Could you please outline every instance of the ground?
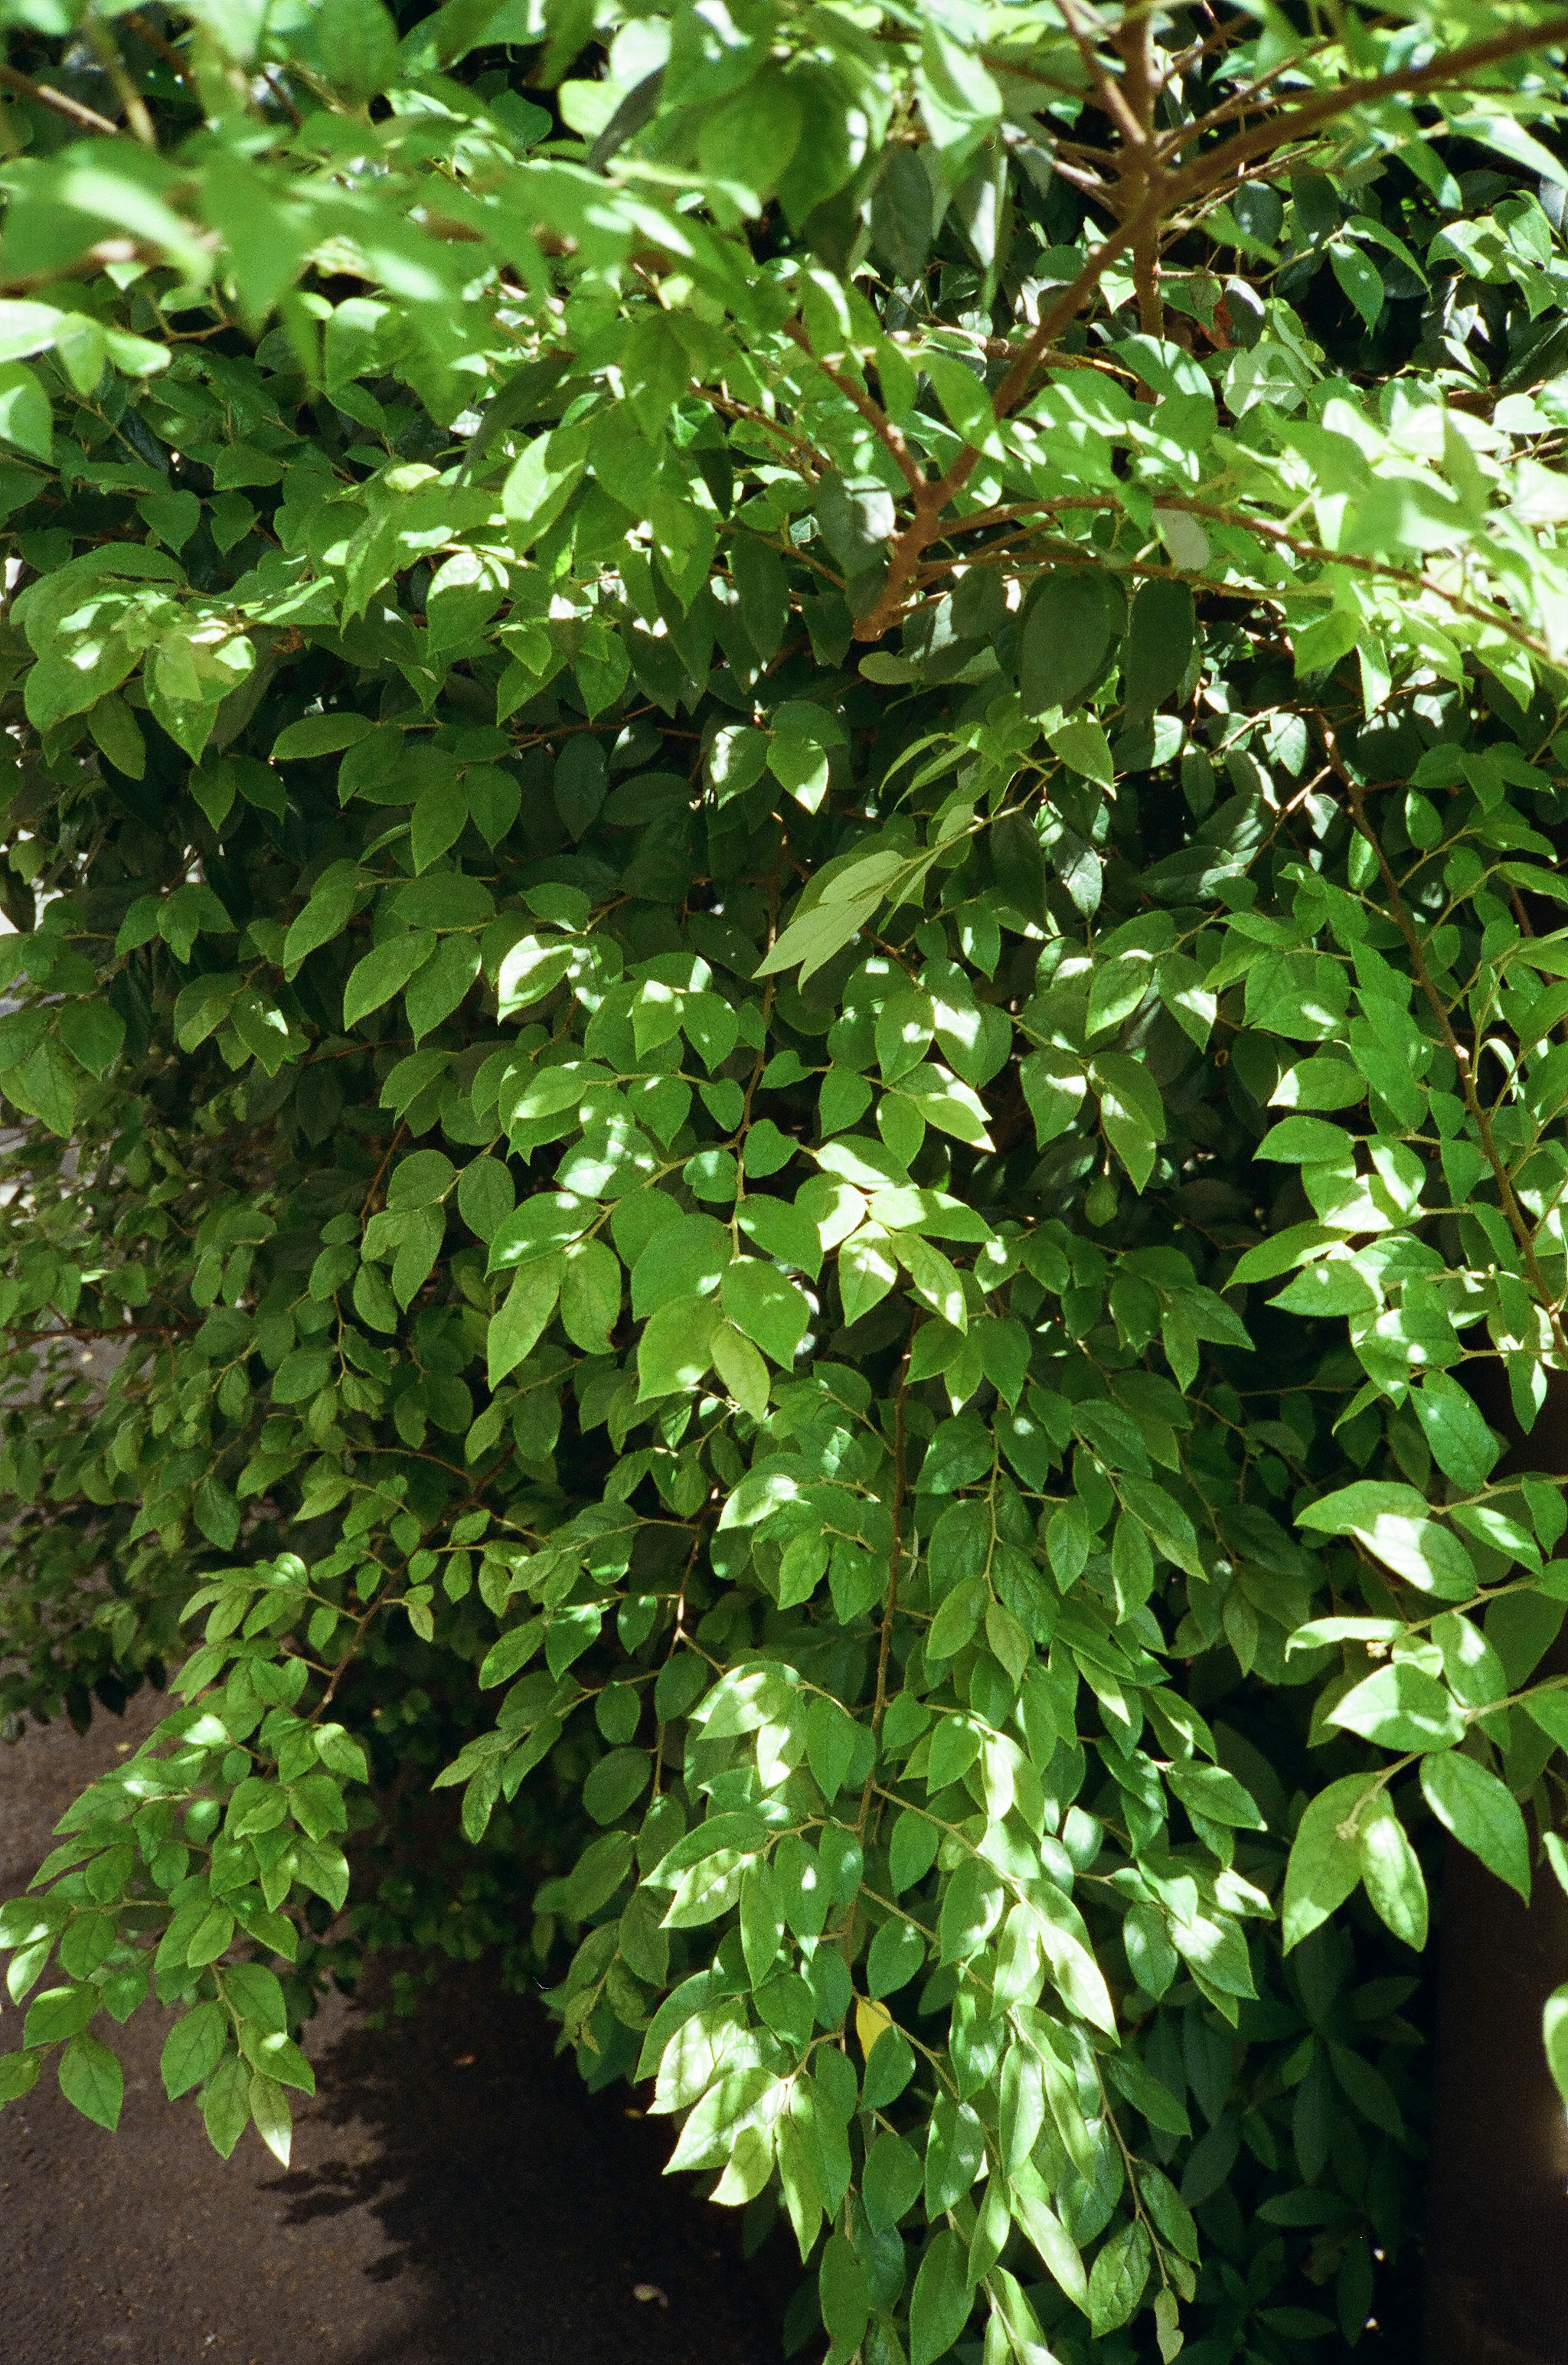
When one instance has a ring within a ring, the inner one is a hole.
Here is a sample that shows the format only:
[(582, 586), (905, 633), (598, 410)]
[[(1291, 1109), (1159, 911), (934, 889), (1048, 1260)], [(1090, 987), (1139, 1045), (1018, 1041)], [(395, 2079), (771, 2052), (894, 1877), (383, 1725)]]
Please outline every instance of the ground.
[[(284, 2172), (251, 2133), (227, 2166), (210, 2150), (192, 2102), (167, 2103), (156, 2068), (165, 2022), (150, 2012), (115, 2036), (128, 2072), (120, 2132), (111, 2136), (77, 2116), (46, 2079), (0, 2115), (0, 2314), (6, 2365), (296, 2365), (308, 2355), (315, 2365), (774, 2365), (783, 2309), (799, 2273), (787, 2249), (743, 2261), (738, 2220), (702, 2202), (686, 2180), (662, 2178), (668, 2128), (630, 2115), (631, 2091), (587, 2095), (571, 2063), (555, 2060), (543, 2011), (477, 1974), (453, 1975), (414, 2021), (367, 2028), (364, 2011), (334, 1999), (307, 2035), (319, 2091), (298, 2113), (292, 2169)], [(51, 1823), (92, 1773), (136, 1741), (151, 1717), (135, 1704), (125, 1721), (102, 1716), (85, 1741), (58, 1724), (0, 1750), (0, 1898), (17, 1893), (47, 1850)], [(18, 2041), (17, 2015), (0, 2019), (0, 2047)]]

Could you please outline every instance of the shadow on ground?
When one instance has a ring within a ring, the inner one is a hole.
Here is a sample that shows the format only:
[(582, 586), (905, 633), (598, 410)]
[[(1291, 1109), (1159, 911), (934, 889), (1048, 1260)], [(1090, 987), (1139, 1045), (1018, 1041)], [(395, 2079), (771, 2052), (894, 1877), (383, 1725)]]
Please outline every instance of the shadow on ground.
[[(124, 2365), (295, 2365), (307, 2355), (318, 2365), (774, 2365), (782, 2313), (800, 2273), (787, 2243), (744, 2262), (736, 2218), (705, 2204), (686, 2181), (661, 2177), (668, 2131), (627, 2114), (633, 2098), (625, 2088), (589, 2097), (570, 2063), (554, 2059), (543, 2010), (470, 1970), (447, 1978), (414, 2019), (376, 2030), (341, 1999), (327, 2006), (308, 2038), (319, 2091), (298, 2113), (293, 2166), (285, 2173), (250, 2134), (227, 2167), (208, 2149), (196, 2110), (164, 2101), (157, 2067), (166, 2021), (150, 2012), (114, 2035), (127, 2069), (127, 2100), (119, 2134), (109, 2137), (66, 2106), (50, 2079), (0, 2114), (0, 2347), (7, 2365), (56, 2365), (101, 2358)], [(102, 1717), (85, 1741), (57, 1726), (0, 1751), (0, 1896), (17, 1893), (46, 1851), (51, 1824), (86, 1778), (141, 1737), (155, 1710), (137, 1701), (124, 1721)], [(0, 2047), (19, 2041), (19, 2016), (6, 2011)]]

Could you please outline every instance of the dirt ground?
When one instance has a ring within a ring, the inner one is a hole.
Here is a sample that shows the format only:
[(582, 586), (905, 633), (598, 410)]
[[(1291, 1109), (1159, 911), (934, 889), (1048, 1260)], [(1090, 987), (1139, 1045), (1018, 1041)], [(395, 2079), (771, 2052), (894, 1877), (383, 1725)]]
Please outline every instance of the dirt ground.
[[(63, 2102), (50, 2078), (0, 2113), (0, 2350), (7, 2365), (770, 2365), (780, 2356), (778, 2326), (799, 2271), (787, 2247), (745, 2263), (735, 2217), (705, 2205), (686, 2180), (662, 2179), (667, 2131), (629, 2115), (626, 2090), (588, 2097), (570, 2063), (554, 2059), (543, 2014), (477, 1974), (453, 1975), (417, 2018), (377, 2031), (339, 1999), (307, 2034), (319, 2090), (297, 2113), (292, 2169), (284, 2173), (251, 2132), (227, 2166), (211, 2152), (191, 2102), (166, 2102), (157, 2071), (163, 2017), (147, 2012), (114, 2036), (127, 2070), (127, 2101), (118, 2135), (95, 2128)], [(18, 1892), (47, 1849), (51, 1824), (86, 1778), (139, 1739), (151, 1714), (138, 1702), (123, 1721), (102, 1716), (84, 1741), (61, 1724), (0, 1749), (0, 1898)], [(0, 2046), (17, 2043), (19, 2024), (7, 2007)]]

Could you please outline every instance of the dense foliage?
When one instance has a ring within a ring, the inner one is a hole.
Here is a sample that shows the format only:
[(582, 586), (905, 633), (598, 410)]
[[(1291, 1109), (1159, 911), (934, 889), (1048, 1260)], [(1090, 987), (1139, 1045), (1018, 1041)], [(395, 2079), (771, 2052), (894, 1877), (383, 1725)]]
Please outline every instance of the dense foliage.
[(0, 2102), (51, 2067), (89, 2118), (118, 2120), (113, 2022), (173, 2005), (164, 2067), (227, 2153), (250, 2122), (283, 2158), (311, 1984), (375, 1945), (509, 1948), (543, 1975), (590, 2077), (644, 2076), (720, 2201), (788, 2212), (836, 2362), (1202, 2360), (1355, 2344), (1398, 2253), (1421, 2158), (1411, 2023), (1431, 1857), (1446, 1832), (1528, 1891), (1527, 1801), (1556, 1868), (1568, 1678), (1537, 1672), (1565, 1615), (1561, 1485), (1506, 1476), (1465, 1365), (1500, 1359), (1525, 1432), (1568, 1354), (1568, 940), (1556, 855), (1568, 817), (1565, 178), (1551, 151), (1568, 21), (1524, 0), (1422, 0), (1374, 9), (737, 0), (193, 1), (183, 8), (4, 0), (0, 501), (5, 507), (4, 1252), (0, 1704), (17, 1722), (169, 1679), (184, 1705), (73, 1810), (35, 1890), (0, 1918), (21, 2023)]

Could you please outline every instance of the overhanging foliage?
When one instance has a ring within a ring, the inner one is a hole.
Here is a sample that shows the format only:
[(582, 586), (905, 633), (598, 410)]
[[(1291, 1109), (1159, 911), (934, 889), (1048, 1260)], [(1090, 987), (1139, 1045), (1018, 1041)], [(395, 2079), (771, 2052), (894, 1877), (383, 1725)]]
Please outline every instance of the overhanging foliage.
[(73, 1810), (36, 1892), (0, 1919), (26, 2023), (0, 2101), (54, 2061), (69, 2098), (112, 2126), (122, 2090), (104, 2017), (177, 2004), (164, 2067), (227, 2153), (251, 2121), (285, 2158), (305, 1980), (351, 1882), (344, 1836), (375, 1822), (370, 1774), (458, 1787), (486, 1902), (363, 1876), (358, 1942), (477, 1943), (529, 1860), (572, 1843), (535, 1901), (534, 1958), (570, 1940), (557, 2006), (592, 2078), (643, 2074), (720, 2200), (788, 2211), (836, 2360), (1016, 2359), (1282, 2358), (1298, 2337), (1359, 2337), (1417, 2155), (1401, 2006), (1428, 1914), (1420, 1853), (1447, 1832), (1528, 1891), (1532, 1806), (1553, 1866), (1568, 1695), (1539, 1667), (1564, 1617), (1560, 1485), (1512, 1476), (1460, 1373), (1499, 1357), (1528, 1431), (1564, 1340), (1568, 949), (1555, 848), (1568, 809), (1564, 176), (1552, 153), (1568, 23), (1540, 7), (1428, 4), (1383, 16), (1059, 6), (620, 6), (576, 0), (119, 8), (11, 0), (0, 307), (9, 858), (0, 1085), (17, 1124), (6, 1278), (0, 1702), (45, 1713), (172, 1667), (185, 1707)]

